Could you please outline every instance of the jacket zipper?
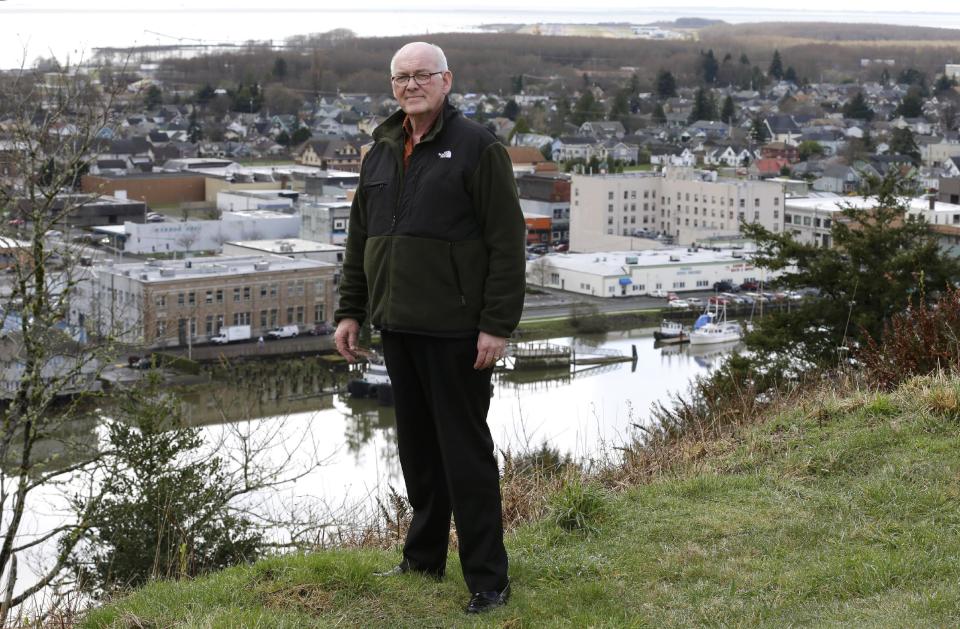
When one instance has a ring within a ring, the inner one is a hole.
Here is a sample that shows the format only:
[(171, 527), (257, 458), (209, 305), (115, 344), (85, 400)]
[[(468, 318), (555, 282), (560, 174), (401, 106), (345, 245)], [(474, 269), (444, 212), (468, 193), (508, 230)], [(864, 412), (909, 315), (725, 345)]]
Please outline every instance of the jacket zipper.
[(463, 291), (460, 278), (457, 264), (455, 259), (454, 250), (454, 242), (449, 242), (449, 253), (451, 265), (457, 290), (459, 296), (460, 306), (466, 306), (466, 300)]

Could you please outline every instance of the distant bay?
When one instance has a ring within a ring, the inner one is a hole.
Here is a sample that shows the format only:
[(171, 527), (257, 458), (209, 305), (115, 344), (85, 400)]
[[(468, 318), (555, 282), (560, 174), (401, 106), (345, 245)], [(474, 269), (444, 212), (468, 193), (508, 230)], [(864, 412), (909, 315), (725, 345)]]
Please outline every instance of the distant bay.
[(251, 40), (281, 42), (288, 37), (345, 28), (365, 37), (477, 31), (483, 24), (590, 24), (620, 22), (643, 24), (693, 17), (737, 23), (780, 21), (875, 23), (960, 29), (960, 12), (908, 12), (819, 11), (796, 8), (775, 9), (654, 7), (635, 10), (617, 9), (562, 10), (554, 12), (527, 10), (431, 10), (427, 11), (269, 8), (225, 10), (182, 7), (162, 8), (86, 9), (82, 7), (52, 10), (14, 2), (0, 4), (0, 22), (3, 26), (0, 41), (0, 68), (18, 68), (25, 60), (28, 66), (38, 57), (55, 56), (60, 62), (90, 59), (93, 48), (190, 44), (240, 44)]

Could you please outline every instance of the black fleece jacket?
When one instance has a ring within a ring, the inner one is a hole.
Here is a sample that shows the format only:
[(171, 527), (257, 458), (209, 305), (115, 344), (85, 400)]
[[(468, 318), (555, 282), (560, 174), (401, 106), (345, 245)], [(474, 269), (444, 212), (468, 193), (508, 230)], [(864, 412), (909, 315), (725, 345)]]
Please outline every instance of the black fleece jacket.
[(444, 336), (465, 336), (481, 331), (503, 337), (509, 336), (518, 324), (523, 304), (525, 281), (524, 225), (509, 157), (504, 148), (488, 130), (463, 116), (447, 102), (432, 130), (415, 146), (406, 170), (403, 164), (403, 111), (396, 112), (374, 131), (375, 144), (363, 161), (358, 189), (353, 201), (336, 320), (347, 318), (371, 322), (380, 329)]

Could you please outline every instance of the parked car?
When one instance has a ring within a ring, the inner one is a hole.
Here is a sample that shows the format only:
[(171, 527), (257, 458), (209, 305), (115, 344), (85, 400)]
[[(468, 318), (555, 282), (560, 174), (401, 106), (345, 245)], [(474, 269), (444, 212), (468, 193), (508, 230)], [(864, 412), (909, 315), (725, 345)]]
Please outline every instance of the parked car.
[(746, 281), (740, 284), (740, 289), (746, 291), (754, 291), (758, 290), (759, 286), (758, 282), (754, 281)]
[(690, 304), (688, 301), (680, 299), (675, 299), (668, 302), (668, 307), (676, 309), (686, 309), (690, 308)]
[(569, 249), (569, 245), (565, 243), (559, 243), (554, 246), (554, 250), (557, 252), (567, 252)]
[(151, 212), (146, 214), (146, 222), (164, 222), (166, 219), (164, 215), (155, 212)]
[(545, 255), (548, 251), (548, 246), (545, 244), (538, 244), (527, 247), (528, 252), (533, 254), (540, 255)]
[(288, 325), (282, 326), (272, 329), (267, 332), (267, 337), (274, 339), (295, 337), (299, 335), (299, 326), (295, 325)]
[(726, 305), (732, 302), (729, 299), (723, 296), (715, 295), (708, 298), (708, 303), (712, 305)]
[(736, 290), (735, 286), (730, 281), (726, 280), (722, 280), (714, 283), (713, 286), (713, 290), (716, 292), (732, 292)]
[(704, 302), (701, 298), (695, 297), (686, 297), (685, 300), (689, 306), (702, 306)]
[(726, 299), (728, 303), (737, 304), (743, 304), (747, 302), (740, 296), (736, 294), (729, 292), (725, 292), (720, 294), (720, 296)]
[(677, 293), (673, 292), (668, 292), (666, 296), (669, 303), (669, 301), (671, 301), (680, 299)]
[(660, 298), (665, 298), (669, 295), (667, 292), (661, 289), (654, 289), (654, 290), (647, 292), (647, 296), (651, 297)]
[(316, 336), (328, 335), (334, 333), (337, 328), (331, 324), (327, 322), (323, 321), (324, 322), (317, 323), (314, 327), (310, 329), (309, 334)]

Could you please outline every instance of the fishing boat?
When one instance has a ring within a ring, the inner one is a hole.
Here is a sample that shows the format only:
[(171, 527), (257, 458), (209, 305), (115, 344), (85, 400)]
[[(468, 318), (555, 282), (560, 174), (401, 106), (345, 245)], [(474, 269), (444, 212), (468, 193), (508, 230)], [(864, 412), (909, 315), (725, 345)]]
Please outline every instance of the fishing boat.
[(743, 335), (743, 330), (739, 322), (726, 320), (726, 304), (708, 304), (706, 310), (696, 321), (693, 329), (689, 335), (690, 346), (730, 342), (740, 340)]
[(658, 330), (655, 330), (653, 334), (655, 341), (663, 344), (672, 343), (680, 343), (688, 341), (688, 334), (682, 323), (663, 319)]
[(350, 381), (347, 385), (347, 390), (352, 397), (359, 398), (376, 398), (381, 405), (393, 405), (393, 399), (392, 384), (385, 365), (382, 358), (371, 352), (365, 356), (368, 364), (361, 378)]

